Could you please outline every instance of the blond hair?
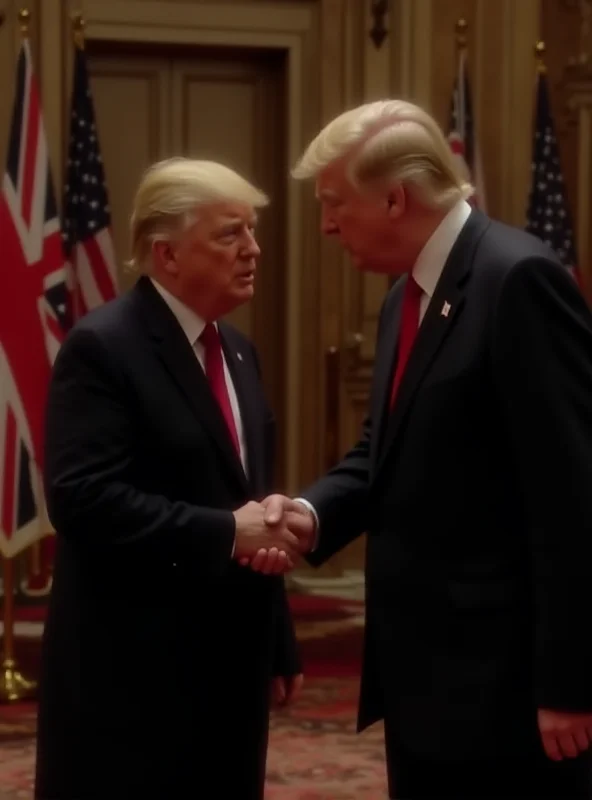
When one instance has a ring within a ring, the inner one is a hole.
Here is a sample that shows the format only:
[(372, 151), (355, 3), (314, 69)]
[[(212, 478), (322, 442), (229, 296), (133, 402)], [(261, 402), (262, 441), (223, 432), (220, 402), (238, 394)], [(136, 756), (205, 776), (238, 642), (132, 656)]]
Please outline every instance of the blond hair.
[(155, 241), (167, 240), (176, 232), (185, 228), (196, 220), (196, 211), (201, 206), (224, 202), (237, 202), (257, 208), (263, 207), (269, 203), (267, 196), (230, 168), (216, 162), (177, 157), (155, 163), (144, 172), (135, 196), (130, 222), (131, 246), (131, 257), (127, 265), (133, 269), (145, 269), (149, 263), (152, 246)]
[(311, 143), (291, 173), (295, 179), (315, 178), (329, 164), (344, 159), (349, 180), (355, 185), (361, 186), (383, 181), (390, 181), (410, 185), (423, 203), (431, 207), (452, 207), (459, 199), (471, 197), (474, 190), (437, 122), (423, 109), (405, 100), (386, 100), (368, 103), (343, 113), (326, 125)]

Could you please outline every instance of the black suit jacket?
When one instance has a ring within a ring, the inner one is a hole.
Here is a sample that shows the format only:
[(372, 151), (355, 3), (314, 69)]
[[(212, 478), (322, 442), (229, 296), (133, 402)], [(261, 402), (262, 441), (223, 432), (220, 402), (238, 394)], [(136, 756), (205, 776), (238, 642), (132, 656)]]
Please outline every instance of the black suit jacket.
[(49, 513), (58, 535), (54, 581), (46, 627), (39, 725), (37, 798), (144, 797), (183, 796), (195, 776), (209, 771), (212, 760), (226, 760), (231, 769), (217, 771), (217, 784), (232, 794), (238, 786), (247, 798), (261, 798), (271, 676), (300, 671), (283, 580), (240, 568), (231, 558), (235, 530), (233, 510), (272, 491), (274, 420), (264, 398), (255, 348), (229, 324), (218, 326), (238, 396), (248, 451), (248, 479), (243, 470), (205, 376), (183, 331), (148, 279), (142, 278), (132, 291), (83, 318), (63, 345), (55, 366), (48, 403), (45, 477)]
[(392, 414), (387, 411), (405, 278), (392, 287), (381, 312), (369, 414), (360, 441), (331, 473), (302, 494), (316, 507), (320, 520), (320, 543), (311, 561), (319, 565), (363, 531), (368, 531), (366, 560), (367, 620), (359, 727), (384, 716), (408, 750), (426, 758), (463, 758), (522, 753), (535, 741), (537, 707), (592, 710), (592, 651), (589, 624), (592, 608), (592, 317), (576, 285), (551, 252), (537, 239), (472, 212), (449, 256), (419, 331)]

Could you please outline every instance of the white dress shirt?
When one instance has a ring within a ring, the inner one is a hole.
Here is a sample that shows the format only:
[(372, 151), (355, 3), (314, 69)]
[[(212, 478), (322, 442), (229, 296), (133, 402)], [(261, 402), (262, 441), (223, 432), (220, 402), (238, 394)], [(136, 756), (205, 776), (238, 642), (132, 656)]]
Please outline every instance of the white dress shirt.
[[(194, 311), (175, 297), (155, 280), (151, 279), (152, 284), (168, 306), (174, 315), (192, 347), (198, 361), (205, 374), (205, 349), (203, 344), (199, 339), (206, 325), (205, 321), (200, 318)], [(238, 399), (224, 353), (222, 352), (225, 379), (240, 446), (241, 463), (247, 476), (247, 453), (246, 444)]]
[(447, 214), (424, 246), (412, 270), (412, 276), (423, 292), (420, 302), (420, 325), (423, 320), (439, 279), (452, 249), (471, 212), (471, 206), (464, 200), (460, 200)]

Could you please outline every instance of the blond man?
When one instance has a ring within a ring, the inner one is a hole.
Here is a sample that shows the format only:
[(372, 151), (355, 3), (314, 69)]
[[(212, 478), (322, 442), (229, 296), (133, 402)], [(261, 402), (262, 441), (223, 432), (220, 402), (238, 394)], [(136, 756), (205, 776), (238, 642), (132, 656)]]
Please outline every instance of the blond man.
[[(324, 234), (337, 238), (358, 268), (398, 278), (386, 298), (380, 315), (369, 414), (357, 445), (332, 472), (302, 494), (305, 504), (278, 497), (268, 499), (269, 522), (277, 522), (284, 510), (299, 511), (309, 527), (310, 563), (319, 564), (366, 531), (367, 620), (359, 722), (361, 728), (384, 718), (390, 795), (397, 798), (566, 798), (590, 796), (588, 748), (592, 735), (592, 401), (592, 317), (574, 281), (547, 246), (523, 232), (491, 220), (468, 204), (473, 189), (458, 169), (441, 129), (427, 113), (409, 102), (390, 100), (361, 106), (336, 118), (313, 140), (294, 172), (296, 179), (315, 179)], [(256, 570), (265, 566), (264, 552), (251, 563)]]
[(238, 174), (218, 163), (175, 158), (152, 166), (140, 180), (131, 220), (132, 264), (141, 274), (133, 289), (81, 320), (62, 347), (55, 368), (47, 407), (46, 488), (50, 516), (59, 537), (54, 582), (45, 635), (35, 797), (42, 800), (135, 800), (228, 797), (262, 800), (270, 697), (288, 701), (301, 681), (293, 629), (282, 578), (255, 574), (237, 564), (263, 546), (275, 552), (279, 567), (295, 556), (299, 540), (284, 527), (267, 528), (258, 501), (272, 490), (274, 420), (264, 398), (256, 352), (250, 342), (221, 318), (253, 297), (259, 250), (256, 240), (257, 211), (268, 199)]

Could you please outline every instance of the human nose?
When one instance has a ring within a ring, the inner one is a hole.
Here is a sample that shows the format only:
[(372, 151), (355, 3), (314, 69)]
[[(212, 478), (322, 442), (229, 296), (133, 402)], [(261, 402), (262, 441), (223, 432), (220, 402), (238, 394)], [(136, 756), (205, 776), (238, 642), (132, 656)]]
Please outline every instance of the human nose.
[(262, 253), (253, 232), (247, 232), (247, 238), (245, 244), (244, 251), (247, 256), (251, 258), (256, 258)]
[(339, 232), (338, 226), (329, 208), (324, 207), (322, 211), (321, 220), (321, 230), (324, 235), (333, 235)]

